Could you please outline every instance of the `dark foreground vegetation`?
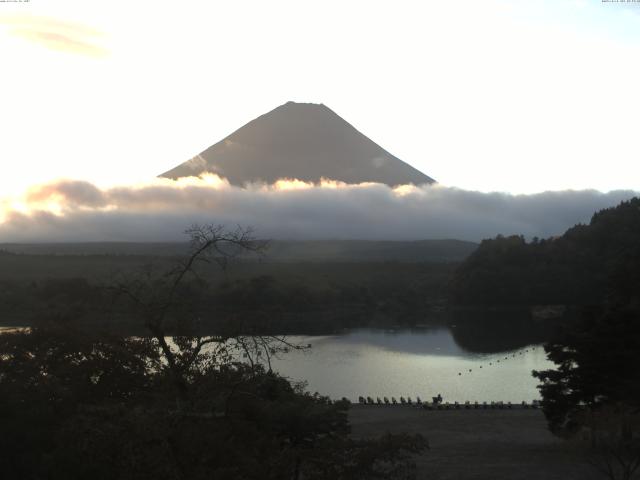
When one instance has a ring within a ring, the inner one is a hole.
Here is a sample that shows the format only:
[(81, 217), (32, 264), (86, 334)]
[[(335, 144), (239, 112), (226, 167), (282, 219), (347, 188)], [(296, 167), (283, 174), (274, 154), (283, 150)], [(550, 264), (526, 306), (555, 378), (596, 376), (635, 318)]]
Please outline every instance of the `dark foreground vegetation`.
[[(240, 332), (232, 325), (228, 331), (206, 336), (197, 333), (197, 294), (191, 291), (199, 262), (224, 260), (229, 253), (218, 250), (222, 243), (246, 250), (258, 248), (243, 231), (227, 232), (221, 228), (193, 228), (191, 256), (162, 275), (151, 274), (112, 284), (113, 302), (126, 304), (146, 334), (137, 338), (88, 327), (75, 310), (43, 312), (30, 329), (0, 335), (0, 462), (4, 479), (327, 479), (414, 478), (412, 455), (423, 451), (427, 444), (420, 435), (386, 435), (378, 438), (354, 439), (349, 434), (346, 401), (333, 403), (323, 397), (306, 393), (302, 385), (293, 385), (270, 370), (269, 356), (304, 347), (291, 344), (281, 337)], [(168, 331), (180, 331), (180, 335), (169, 338)]]
[(558, 320), (558, 333), (544, 346), (549, 358), (557, 365), (556, 369), (533, 373), (540, 381), (543, 409), (551, 431), (561, 437), (585, 439), (590, 447), (588, 460), (600, 472), (610, 479), (632, 479), (640, 468), (640, 199), (635, 198), (616, 207), (595, 213), (590, 224), (575, 226), (559, 238), (527, 242), (521, 237), (500, 237), (482, 242), (479, 248), (456, 272), (452, 286), (452, 297), (457, 303), (491, 305), (537, 305), (560, 304), (572, 306), (564, 317)]
[[(0, 454), (3, 478), (20, 479), (311, 479), (390, 478), (411, 478), (410, 454), (424, 450), (424, 439), (415, 435), (388, 435), (375, 439), (355, 440), (350, 437), (346, 402), (331, 404), (323, 397), (310, 394), (257, 364), (252, 365), (233, 362), (227, 356), (230, 352), (219, 346), (215, 352), (194, 354), (199, 340), (190, 339), (191, 347), (183, 349), (172, 366), (155, 339), (128, 339), (80, 332), (69, 324), (56, 323), (34, 328), (30, 332), (0, 335)], [(227, 340), (226, 349), (241, 348), (233, 341)]]
[[(533, 373), (542, 383), (539, 388), (543, 398), (543, 406), (551, 431), (561, 436), (570, 438), (581, 434), (589, 436), (591, 447), (590, 462), (609, 479), (633, 479), (640, 468), (640, 243), (629, 244), (617, 251), (609, 266), (605, 300), (599, 305), (586, 307), (564, 323), (560, 336), (545, 346), (549, 358), (557, 365), (557, 369)], [(630, 202), (638, 210), (639, 202)], [(636, 211), (640, 220), (640, 210)], [(640, 221), (634, 227), (640, 227)]]
[[(484, 469), (471, 478), (604, 478), (630, 480), (640, 472), (640, 199), (595, 214), (590, 224), (573, 227), (563, 237), (527, 242), (520, 236), (487, 240), (459, 267), (446, 263), (273, 263), (243, 260), (228, 269), (238, 252), (260, 253), (264, 246), (242, 232), (209, 227), (191, 229), (191, 253), (187, 258), (131, 256), (39, 256), (8, 253), (0, 255), (4, 275), (0, 311), (5, 325), (29, 324), (32, 328), (0, 335), (0, 461), (7, 478), (244, 479), (346, 479), (440, 477), (455, 475), (457, 462)], [(546, 341), (545, 350), (557, 368), (533, 373), (539, 379), (544, 417), (557, 442), (545, 437), (544, 445), (530, 441), (542, 436), (532, 414), (522, 414), (521, 431), (494, 426), (500, 435), (488, 436), (520, 470), (500, 470), (471, 427), (491, 429), (486, 417), (460, 422), (457, 417), (445, 428), (432, 417), (427, 429), (416, 428), (428, 412), (377, 409), (384, 418), (372, 418), (361, 409), (350, 414), (348, 401), (332, 402), (276, 375), (270, 368), (271, 356), (306, 347), (289, 343), (280, 333), (361, 326), (361, 321), (414, 325), (427, 319), (453, 323), (456, 341), (479, 351), (508, 348), (515, 342)], [(441, 436), (459, 456), (425, 457), (427, 442), (420, 433), (432, 431), (437, 446), (439, 428), (455, 433)], [(562, 306), (551, 320), (530, 314), (533, 306)], [(432, 315), (442, 310), (448, 297), (451, 317), (442, 318)], [(521, 469), (533, 467), (531, 457), (543, 463), (533, 473)], [(379, 437), (384, 431), (411, 432)], [(122, 261), (117, 272), (105, 267)], [(355, 419), (356, 429), (352, 433), (348, 418)], [(42, 280), (42, 264), (51, 275)]]

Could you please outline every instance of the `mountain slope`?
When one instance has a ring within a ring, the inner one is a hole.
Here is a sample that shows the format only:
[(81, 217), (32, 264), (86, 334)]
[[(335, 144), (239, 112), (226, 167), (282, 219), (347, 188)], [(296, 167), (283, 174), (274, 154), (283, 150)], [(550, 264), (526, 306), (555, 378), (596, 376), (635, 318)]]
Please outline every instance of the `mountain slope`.
[(211, 146), (192, 159), (161, 175), (170, 178), (198, 175), (204, 172), (212, 172), (228, 179), (231, 184), (241, 186), (247, 183), (258, 182), (272, 183), (281, 178), (294, 178), (310, 182), (317, 182), (325, 178), (351, 183), (373, 182), (384, 183), (391, 186), (411, 183), (416, 185), (434, 183), (431, 178), (397, 158), (369, 139), (324, 105), (288, 102), (248, 123), (223, 140)]

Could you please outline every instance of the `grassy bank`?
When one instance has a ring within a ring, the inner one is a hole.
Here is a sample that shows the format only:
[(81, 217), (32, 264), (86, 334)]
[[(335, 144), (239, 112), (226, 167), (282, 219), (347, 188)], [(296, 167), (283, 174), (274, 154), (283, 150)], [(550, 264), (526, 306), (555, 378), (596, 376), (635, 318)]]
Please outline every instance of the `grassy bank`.
[(539, 410), (462, 410), (430, 411), (409, 407), (381, 407), (353, 405), (349, 414), (353, 435), (357, 437), (372, 437), (387, 433), (420, 433), (429, 440), (430, 449), (417, 458), (418, 478), (433, 480), (587, 480), (600, 478), (586, 461), (585, 450), (579, 445), (565, 442), (553, 436), (547, 428), (543, 413)]

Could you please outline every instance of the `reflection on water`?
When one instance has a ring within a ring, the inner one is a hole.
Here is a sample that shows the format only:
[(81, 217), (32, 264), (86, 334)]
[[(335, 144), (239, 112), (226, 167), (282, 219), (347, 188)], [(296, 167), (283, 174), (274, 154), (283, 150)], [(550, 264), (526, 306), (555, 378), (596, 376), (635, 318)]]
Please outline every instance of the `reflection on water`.
[(317, 391), (332, 398), (346, 397), (355, 400), (360, 396), (401, 396), (420, 397), (424, 400), (441, 393), (445, 401), (517, 401), (538, 399), (537, 382), (531, 375), (531, 371), (550, 368), (554, 365), (547, 361), (542, 346), (531, 346), (507, 352), (487, 354), (471, 353), (458, 346), (449, 330), (444, 328), (433, 330), (390, 331), (372, 330), (357, 330), (338, 336), (308, 336), (288, 337), (292, 341), (312, 345), (311, 351), (303, 352), (295, 351), (274, 361), (273, 368), (293, 381), (306, 380), (310, 391)]
[[(382, 397), (419, 396), (425, 401), (440, 393), (445, 401), (501, 401), (522, 402), (540, 398), (536, 386), (538, 381), (531, 376), (531, 371), (553, 368), (553, 364), (547, 360), (543, 349), (539, 344), (499, 353), (476, 353), (463, 349), (456, 341), (460, 335), (454, 336), (447, 328), (391, 331), (362, 329), (335, 336), (291, 336), (287, 339), (293, 343), (313, 345), (309, 351), (294, 351), (272, 360), (273, 369), (294, 381), (307, 381), (310, 392), (317, 391), (334, 399), (346, 397), (354, 401), (360, 396)], [(1, 327), (0, 334), (23, 329)]]

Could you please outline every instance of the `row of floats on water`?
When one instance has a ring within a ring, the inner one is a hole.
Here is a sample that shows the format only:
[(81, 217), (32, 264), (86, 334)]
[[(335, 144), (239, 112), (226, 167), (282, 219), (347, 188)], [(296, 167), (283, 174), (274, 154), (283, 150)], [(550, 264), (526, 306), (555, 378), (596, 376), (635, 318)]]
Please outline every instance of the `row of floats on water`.
[[(535, 347), (531, 347), (520, 351), (506, 356), (502, 359), (495, 359), (489, 362), (487, 366), (491, 366), (495, 364), (499, 364), (502, 360), (503, 362), (507, 360), (511, 357), (511, 358), (515, 358), (529, 352), (529, 351), (533, 351), (537, 349)], [(460, 372), (459, 371), (458, 376), (462, 376), (464, 372)], [(468, 373), (472, 373), (473, 369), (468, 369)], [(479, 365), (479, 369), (483, 369), (483, 365)]]
[(530, 404), (523, 400), (520, 404), (509, 402), (496, 401), (486, 402), (473, 402), (467, 401), (462, 404), (456, 401), (452, 403), (446, 402), (442, 402), (442, 397), (433, 397), (433, 402), (423, 402), (420, 397), (416, 397), (415, 403), (410, 397), (405, 398), (401, 396), (398, 401), (395, 397), (391, 397), (390, 401), (388, 397), (377, 397), (375, 401), (369, 396), (366, 397), (360, 396), (358, 400), (360, 405), (400, 405), (415, 406), (431, 410), (475, 409), (498, 409), (529, 408), (536, 409), (540, 407), (540, 402), (534, 399)]

